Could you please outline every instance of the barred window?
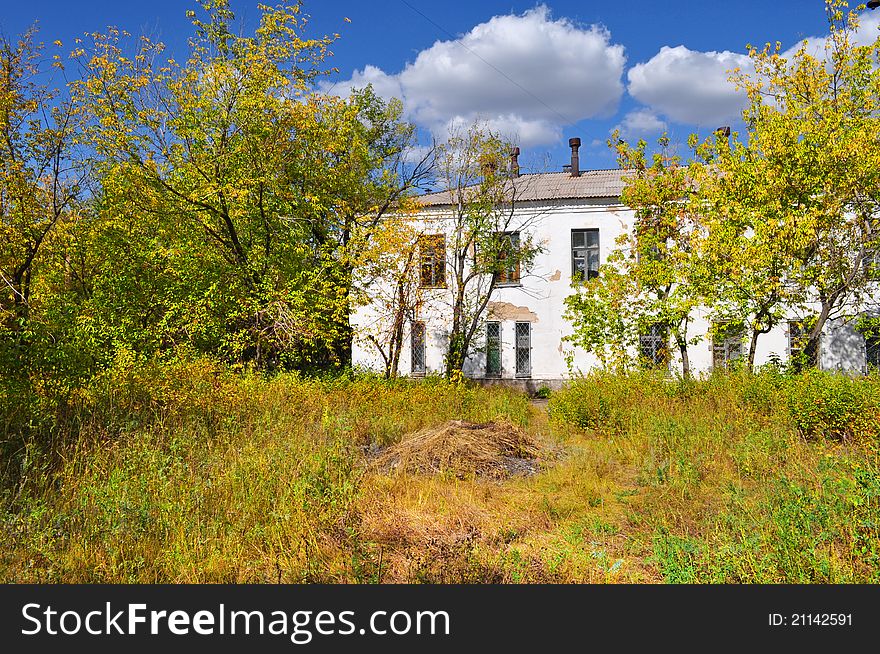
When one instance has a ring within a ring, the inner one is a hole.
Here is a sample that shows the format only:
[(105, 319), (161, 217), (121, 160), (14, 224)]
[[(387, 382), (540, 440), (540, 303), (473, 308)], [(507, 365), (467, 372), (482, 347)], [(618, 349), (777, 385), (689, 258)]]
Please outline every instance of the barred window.
[(425, 287), (441, 288), (446, 286), (446, 258), (445, 235), (441, 234), (425, 235), (419, 238), (420, 270), (420, 286)]
[(818, 351), (809, 352), (808, 347), (810, 330), (803, 320), (788, 321), (789, 358), (790, 362), (799, 368), (804, 367), (816, 367), (818, 363)]
[(487, 322), (486, 365), (485, 373), (487, 377), (500, 377), (502, 372), (501, 347), (501, 322)]
[(669, 360), (668, 337), (668, 331), (664, 325), (656, 323), (649, 326), (639, 337), (640, 358), (643, 365), (649, 368), (663, 368), (668, 366)]
[(579, 229), (571, 231), (572, 261), (572, 280), (579, 280), (591, 279), (598, 276), (599, 262), (599, 229)]
[(713, 364), (713, 369), (722, 369), (729, 368), (732, 363), (742, 358), (743, 350), (743, 333), (741, 329), (738, 329), (726, 323), (717, 323), (714, 328), (712, 342)]
[(529, 377), (531, 374), (531, 323), (527, 322), (517, 322), (515, 325), (516, 377)]
[(413, 322), (411, 330), (411, 371), (413, 375), (424, 375), (426, 372), (426, 331), (424, 322)]
[(866, 355), (867, 369), (872, 372), (880, 370), (880, 336), (874, 335), (868, 335), (865, 337)]

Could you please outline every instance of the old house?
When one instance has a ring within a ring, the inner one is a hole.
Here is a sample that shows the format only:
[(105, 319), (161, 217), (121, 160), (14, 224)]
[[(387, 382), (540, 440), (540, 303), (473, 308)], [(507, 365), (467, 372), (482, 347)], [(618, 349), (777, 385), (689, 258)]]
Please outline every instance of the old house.
[[(573, 374), (590, 370), (598, 364), (597, 359), (563, 340), (573, 329), (564, 316), (564, 300), (571, 292), (571, 280), (598, 275), (621, 234), (633, 228), (634, 212), (620, 201), (627, 170), (580, 170), (579, 139), (570, 139), (571, 161), (561, 172), (519, 175), (515, 157), (511, 168), (517, 199), (508, 235), (514, 245), (526, 236), (542, 247), (531, 266), (515, 266), (501, 275), (488, 303), (483, 324), (463, 371), (468, 377), (491, 383), (510, 383), (532, 390), (544, 385), (556, 387)], [(449, 317), (447, 255), (448, 230), (443, 229), (444, 218), (451, 215), (453, 196), (445, 191), (421, 196), (421, 214), (433, 233), (420, 244), (419, 264), (422, 299), (418, 311), (406, 320), (399, 372), (417, 376), (443, 372), (449, 334)], [(880, 363), (880, 339), (866, 338), (856, 331), (852, 322), (829, 321), (822, 338), (818, 364), (821, 368), (863, 371)], [(743, 356), (747, 345), (743, 337), (711, 338), (707, 312), (696, 311), (691, 333), (706, 336), (688, 350), (693, 372), (700, 375)], [(802, 324), (794, 319), (783, 322), (759, 340), (755, 364), (787, 360), (804, 346)], [(640, 338), (641, 356), (664, 366), (676, 366), (663, 333), (644, 333)], [(355, 338), (353, 361), (356, 367), (382, 370), (382, 360), (374, 344), (367, 338)], [(383, 308), (368, 305), (351, 316), (355, 333), (363, 335)]]

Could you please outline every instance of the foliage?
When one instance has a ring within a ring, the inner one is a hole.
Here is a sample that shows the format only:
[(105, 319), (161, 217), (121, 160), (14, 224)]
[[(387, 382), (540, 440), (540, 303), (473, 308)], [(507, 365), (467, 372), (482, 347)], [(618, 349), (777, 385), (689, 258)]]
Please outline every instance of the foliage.
[(82, 303), (80, 333), (98, 357), (124, 346), (146, 354), (186, 345), (198, 351), (216, 353), (233, 362), (249, 362), (263, 368), (347, 365), (350, 354), (348, 315), (354, 305), (365, 300), (365, 289), (357, 287), (351, 271), (381, 256), (375, 236), (396, 226), (381, 219), (388, 211), (398, 208), (422, 173), (422, 168), (402, 175), (402, 158), (413, 137), (412, 126), (402, 121), (400, 102), (384, 103), (368, 87), (344, 99), (312, 93), (312, 82), (320, 75), (333, 37), (303, 39), (306, 20), (298, 5), (263, 9), (254, 35), (239, 33), (226, 1), (204, 1), (206, 20), (189, 11), (194, 28), (189, 59), (183, 63), (162, 57), (163, 46), (143, 37), (134, 54), (128, 54), (128, 34), (117, 30), (92, 34), (90, 47), (79, 46), (72, 55), (82, 74), (73, 84), (74, 96), (91, 118), (85, 138), (91, 148), (100, 187), (93, 206), (94, 220), (80, 236), (85, 279), (78, 300)]
[[(792, 398), (839, 396), (841, 407), (850, 402), (849, 420), (858, 421), (878, 382), (817, 373), (801, 377), (768, 370), (756, 375), (719, 373), (706, 380), (671, 380), (651, 373), (623, 376), (596, 373), (551, 394), (550, 419), (522, 393), (500, 387), (482, 388), (431, 377), (421, 382), (377, 376), (305, 379), (296, 374), (240, 374), (208, 359), (140, 363), (122, 359), (64, 404), (40, 399), (51, 418), (43, 424), (59, 436), (52, 449), (44, 439), (30, 441), (17, 457), (18, 479), (0, 492), (0, 519), (8, 544), (0, 552), (0, 577), (7, 581), (124, 582), (502, 582), (875, 583), (880, 581), (877, 516), (880, 493), (876, 432), (853, 431), (844, 443), (830, 428), (819, 427), (806, 439), (799, 432)], [(541, 445), (547, 460), (535, 475), (498, 482), (443, 475), (382, 474), (367, 465), (384, 446), (455, 417), (483, 424), (499, 415), (507, 417)]]
[(587, 351), (595, 352), (605, 366), (623, 370), (635, 359), (640, 335), (653, 328), (673, 339), (679, 350), (683, 376), (690, 374), (687, 346), (697, 341), (688, 332), (693, 310), (701, 303), (704, 288), (702, 263), (697, 256), (703, 231), (695, 221), (695, 213), (691, 204), (692, 176), (665, 136), (658, 141), (660, 149), (649, 158), (644, 140), (632, 147), (614, 134), (608, 144), (616, 148), (620, 166), (630, 171), (620, 201), (634, 210), (635, 218), (631, 229), (620, 237), (617, 248), (608, 258), (596, 278), (574, 281), (574, 293), (566, 299), (566, 316), (574, 325), (574, 333), (567, 339)]
[(518, 186), (513, 172), (508, 167), (509, 156), (513, 146), (485, 125), (478, 122), (456, 132), (437, 148), (437, 175), (441, 187), (449, 196), (448, 213), (427, 220), (438, 230), (447, 234), (446, 263), (451, 321), (449, 328), (449, 342), (445, 359), (447, 376), (461, 373), (465, 362), (472, 350), (474, 338), (484, 321), (493, 291), (502, 283), (517, 283), (542, 248), (528, 236), (527, 228), (535, 219), (516, 215)]

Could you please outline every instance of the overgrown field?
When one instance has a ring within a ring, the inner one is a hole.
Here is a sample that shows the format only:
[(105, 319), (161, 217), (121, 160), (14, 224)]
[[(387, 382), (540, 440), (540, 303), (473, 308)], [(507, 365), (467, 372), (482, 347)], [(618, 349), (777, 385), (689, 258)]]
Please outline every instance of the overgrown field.
[[(880, 381), (814, 373), (794, 378), (769, 371), (753, 376), (732, 375), (685, 383), (648, 376), (589, 376), (552, 395), (546, 408), (513, 390), (449, 384), (441, 380), (387, 382), (379, 379), (307, 380), (293, 375), (263, 376), (234, 374), (210, 362), (196, 362), (117, 368), (60, 401), (46, 389), (35, 389), (26, 412), (8, 387), (1, 398), (5, 477), (0, 509), (0, 581), (25, 582), (880, 582)], [(454, 469), (418, 474), (374, 466), (385, 448), (411, 433), (455, 419), (484, 423), (504, 416), (542, 448), (537, 470), (502, 478), (456, 474)]]

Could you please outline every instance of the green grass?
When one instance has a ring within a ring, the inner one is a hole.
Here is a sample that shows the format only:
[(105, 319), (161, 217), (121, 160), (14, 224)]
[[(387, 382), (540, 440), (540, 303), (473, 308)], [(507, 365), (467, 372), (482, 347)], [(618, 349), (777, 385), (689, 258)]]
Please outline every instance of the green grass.
[[(61, 395), (35, 383), (27, 409), (16, 409), (13, 394), (2, 397), (6, 478), (0, 498), (0, 580), (11, 582), (588, 582), (753, 583), (880, 582), (880, 467), (877, 431), (880, 381), (819, 374), (791, 377), (775, 374), (717, 376), (688, 384), (651, 376), (590, 375), (551, 395), (548, 413), (514, 390), (449, 384), (439, 379), (389, 382), (374, 378), (310, 380), (291, 375), (235, 374), (209, 361), (123, 366), (105, 373), (83, 388)], [(504, 415), (530, 432), (548, 451), (544, 467), (537, 475), (497, 482), (448, 476), (383, 475), (364, 465), (369, 452), (420, 428), (456, 418), (481, 422)]]

